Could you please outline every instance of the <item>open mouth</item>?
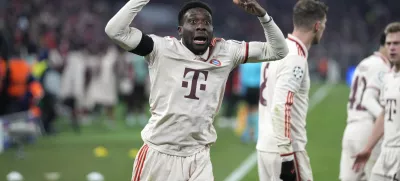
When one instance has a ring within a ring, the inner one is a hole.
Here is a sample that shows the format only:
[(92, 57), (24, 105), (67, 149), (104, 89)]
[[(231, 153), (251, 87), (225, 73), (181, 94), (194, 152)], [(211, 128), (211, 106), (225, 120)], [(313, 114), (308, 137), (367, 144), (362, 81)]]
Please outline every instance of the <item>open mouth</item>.
[(194, 41), (194, 44), (201, 45), (202, 45), (206, 44), (207, 40), (207, 37), (203, 36), (198, 36), (196, 37), (195, 37), (193, 41)]

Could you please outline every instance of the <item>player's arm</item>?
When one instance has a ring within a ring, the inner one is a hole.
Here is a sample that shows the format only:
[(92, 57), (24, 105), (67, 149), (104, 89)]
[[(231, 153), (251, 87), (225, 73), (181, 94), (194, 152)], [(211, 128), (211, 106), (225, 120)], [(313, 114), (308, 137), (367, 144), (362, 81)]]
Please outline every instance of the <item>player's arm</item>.
[(367, 87), (364, 93), (363, 101), (362, 105), (376, 118), (380, 115), (383, 110), (383, 108), (381, 104), (380, 103), (380, 90), (383, 85), (383, 77), (385, 73), (385, 71), (383, 71), (379, 70), (379, 71), (372, 72), (372, 80), (367, 83)]
[(373, 149), (379, 140), (380, 140), (384, 133), (384, 116), (385, 114), (383, 110), (382, 112), (378, 117), (375, 122), (375, 124), (372, 133), (369, 138), (366, 146), (363, 151), (362, 151), (355, 156), (355, 161), (353, 165), (353, 170), (355, 170), (357, 172), (364, 167), (370, 156)]
[(264, 33), (266, 38), (266, 42), (253, 42), (245, 43), (241, 51), (236, 51), (236, 57), (244, 63), (247, 62), (254, 62), (273, 61), (283, 59), (288, 53), (288, 48), (283, 33), (268, 14), (265, 9), (260, 6), (256, 0), (234, 0), (234, 3), (243, 8), (247, 12), (257, 16), (264, 30)]
[(377, 118), (382, 111), (383, 109), (379, 101), (379, 90), (374, 88), (367, 88), (364, 94), (363, 105), (374, 117), (375, 118)]
[(293, 154), (293, 150), (291, 142), (291, 113), (292, 105), (294, 100), (294, 96), (298, 91), (303, 80), (306, 70), (306, 61), (304, 58), (297, 55), (290, 55), (284, 59), (282, 64), (283, 66), (278, 69), (276, 84), (274, 91), (275, 92), (271, 103), (271, 115), (273, 128), (276, 137), (278, 141), (277, 145), (280, 151), (281, 156), (284, 157), (289, 156)]
[(129, 0), (110, 20), (107, 24), (105, 30), (106, 34), (117, 44), (124, 49), (133, 53), (143, 56), (149, 55), (153, 51), (154, 43), (153, 39), (136, 28), (129, 26), (133, 20), (138, 13), (150, 0)]

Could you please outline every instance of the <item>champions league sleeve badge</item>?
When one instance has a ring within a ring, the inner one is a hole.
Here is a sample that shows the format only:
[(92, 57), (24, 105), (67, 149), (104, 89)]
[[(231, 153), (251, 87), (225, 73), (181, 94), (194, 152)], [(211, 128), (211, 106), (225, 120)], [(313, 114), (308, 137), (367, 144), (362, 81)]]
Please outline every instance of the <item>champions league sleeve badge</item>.
[(297, 81), (298, 80), (299, 80), (303, 78), (304, 72), (302, 68), (298, 66), (295, 66), (293, 70), (293, 75)]

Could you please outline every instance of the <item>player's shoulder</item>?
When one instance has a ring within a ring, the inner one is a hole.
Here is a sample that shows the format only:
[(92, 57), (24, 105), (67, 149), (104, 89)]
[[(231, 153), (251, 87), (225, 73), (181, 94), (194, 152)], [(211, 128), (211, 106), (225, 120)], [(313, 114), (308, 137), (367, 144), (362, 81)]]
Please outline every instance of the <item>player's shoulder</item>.
[(231, 39), (227, 39), (227, 40), (223, 38), (215, 37), (211, 42), (212, 47), (217, 45), (230, 47), (231, 46), (240, 46), (246, 43), (245, 41), (240, 41)]
[(172, 36), (160, 36), (153, 34), (151, 34), (147, 35), (155, 41), (171, 42), (178, 42), (180, 41), (176, 38)]
[(304, 52), (308, 50), (304, 50), (303, 47), (302, 47), (296, 42), (287, 38), (286, 41), (287, 47), (288, 45), (288, 51), (289, 49), (288, 55), (293, 55), (293, 57), (304, 57), (302, 58), (306, 59), (306, 52)]
[(370, 55), (362, 60), (357, 67), (358, 67), (358, 69), (366, 71), (374, 71), (374, 72), (378, 71), (388, 72), (390, 69), (390, 64), (380, 57), (375, 55)]
[(307, 59), (303, 56), (299, 54), (295, 53), (289, 53), (286, 57), (281, 60), (277, 61), (276, 62), (282, 65), (306, 65), (307, 63)]

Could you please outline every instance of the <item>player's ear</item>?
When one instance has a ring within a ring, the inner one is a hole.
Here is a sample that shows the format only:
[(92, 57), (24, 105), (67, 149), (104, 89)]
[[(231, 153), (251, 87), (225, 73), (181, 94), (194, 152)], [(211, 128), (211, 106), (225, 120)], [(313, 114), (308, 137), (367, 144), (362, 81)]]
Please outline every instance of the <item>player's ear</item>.
[(321, 27), (321, 21), (317, 21), (314, 25), (313, 30), (314, 32), (318, 32)]
[(182, 26), (178, 26), (178, 28), (177, 28), (179, 36), (182, 36)]

